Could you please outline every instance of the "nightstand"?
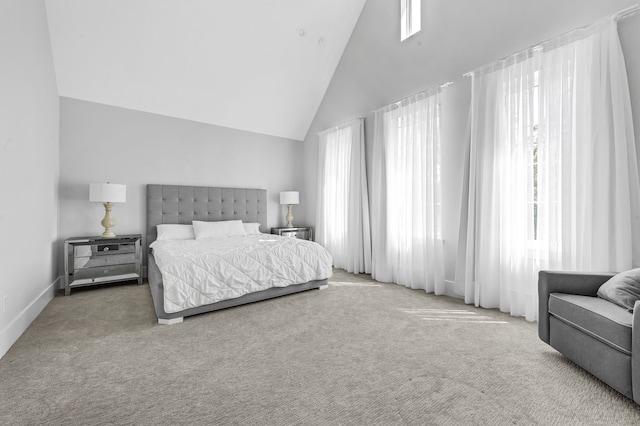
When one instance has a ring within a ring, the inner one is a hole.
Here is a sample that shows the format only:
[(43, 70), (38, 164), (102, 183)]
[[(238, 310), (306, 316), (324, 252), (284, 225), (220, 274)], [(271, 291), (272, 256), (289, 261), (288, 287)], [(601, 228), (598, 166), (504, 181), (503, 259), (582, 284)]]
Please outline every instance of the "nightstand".
[(271, 234), (276, 234), (282, 236), (286, 236), (301, 239), (313, 241), (313, 227), (276, 227), (271, 229)]
[(71, 292), (71, 288), (123, 281), (136, 280), (142, 285), (141, 259), (141, 234), (119, 235), (113, 238), (107, 238), (99, 236), (69, 238), (64, 243), (65, 293), (68, 297)]

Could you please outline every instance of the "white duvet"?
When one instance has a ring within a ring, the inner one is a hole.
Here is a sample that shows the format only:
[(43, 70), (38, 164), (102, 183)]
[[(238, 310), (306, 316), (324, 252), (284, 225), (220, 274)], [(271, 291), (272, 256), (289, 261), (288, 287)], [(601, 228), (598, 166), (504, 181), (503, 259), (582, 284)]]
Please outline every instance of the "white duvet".
[(233, 298), (272, 287), (284, 287), (289, 285), (330, 278), (332, 274), (332, 258), (325, 248), (316, 243), (304, 240), (267, 234), (215, 239), (156, 241), (151, 244), (156, 262), (161, 272), (164, 286), (164, 308), (167, 313), (177, 312), (182, 310)]

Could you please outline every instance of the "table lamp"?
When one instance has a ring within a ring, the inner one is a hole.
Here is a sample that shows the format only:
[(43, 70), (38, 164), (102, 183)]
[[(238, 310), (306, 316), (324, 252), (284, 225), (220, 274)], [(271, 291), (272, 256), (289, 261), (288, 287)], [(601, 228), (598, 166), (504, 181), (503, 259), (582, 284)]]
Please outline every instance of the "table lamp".
[(286, 216), (287, 223), (286, 227), (290, 228), (294, 227), (293, 226), (292, 204), (299, 204), (299, 192), (295, 191), (284, 191), (280, 193), (280, 205), (288, 205), (288, 212)]
[(101, 222), (102, 225), (105, 229), (102, 236), (108, 238), (112, 238), (116, 236), (111, 229), (115, 226), (115, 221), (111, 215), (112, 203), (124, 203), (126, 200), (126, 185), (121, 184), (103, 183), (90, 183), (90, 195), (89, 197), (91, 202), (102, 202), (105, 208), (105, 215)]

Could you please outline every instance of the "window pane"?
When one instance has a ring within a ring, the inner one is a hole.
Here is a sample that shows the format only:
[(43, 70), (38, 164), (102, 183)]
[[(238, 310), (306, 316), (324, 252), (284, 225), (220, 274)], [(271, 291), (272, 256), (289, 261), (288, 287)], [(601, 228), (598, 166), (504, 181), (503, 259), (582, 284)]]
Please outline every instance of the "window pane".
[(421, 30), (421, 0), (401, 0), (401, 41), (403, 41), (414, 34)]

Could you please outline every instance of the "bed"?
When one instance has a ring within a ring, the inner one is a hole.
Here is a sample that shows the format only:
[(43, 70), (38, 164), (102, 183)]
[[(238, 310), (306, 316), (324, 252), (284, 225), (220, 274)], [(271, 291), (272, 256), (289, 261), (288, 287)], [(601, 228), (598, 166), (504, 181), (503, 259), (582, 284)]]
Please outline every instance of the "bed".
[[(188, 225), (195, 221), (209, 226), (210, 222), (222, 222), (217, 225), (239, 220), (248, 224), (253, 222), (265, 238), (253, 237), (251, 244), (275, 244), (294, 243), (278, 239), (292, 240), (287, 237), (267, 235), (267, 190), (258, 189), (147, 184), (147, 222), (146, 245), (148, 283), (159, 324), (173, 324), (182, 322), (184, 317), (214, 311), (309, 290), (326, 288), (330, 274), (330, 264), (328, 276), (290, 284), (278, 283), (271, 287), (239, 296), (197, 306), (179, 307), (169, 299), (165, 300), (165, 287), (169, 293), (177, 284), (168, 274), (166, 287), (160, 267), (167, 269), (166, 263), (172, 251), (182, 250), (182, 246), (178, 245), (170, 250), (159, 251), (162, 241), (156, 242), (158, 225), (174, 224), (181, 225)], [(312, 248), (324, 250), (315, 243), (302, 242), (307, 245), (314, 244)], [(197, 245), (202, 241), (198, 241), (183, 243)], [(301, 273), (300, 277), (309, 276)]]

